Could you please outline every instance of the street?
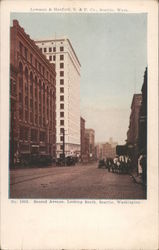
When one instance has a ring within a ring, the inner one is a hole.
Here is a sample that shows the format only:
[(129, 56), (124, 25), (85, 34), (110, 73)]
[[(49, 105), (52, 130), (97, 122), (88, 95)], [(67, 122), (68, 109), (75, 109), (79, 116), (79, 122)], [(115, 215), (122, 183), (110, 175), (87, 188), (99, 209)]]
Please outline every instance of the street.
[(143, 186), (135, 183), (130, 175), (121, 175), (109, 172), (107, 169), (97, 169), (97, 163), (90, 164), (84, 165), (79, 164), (75, 166), (67, 167), (54, 167), (38, 168), (22, 169), (10, 170), (10, 198), (34, 198), (32, 199), (41, 198), (46, 198), (51, 199), (55, 198), (62, 199), (105, 199), (145, 199), (146, 197), (145, 191)]

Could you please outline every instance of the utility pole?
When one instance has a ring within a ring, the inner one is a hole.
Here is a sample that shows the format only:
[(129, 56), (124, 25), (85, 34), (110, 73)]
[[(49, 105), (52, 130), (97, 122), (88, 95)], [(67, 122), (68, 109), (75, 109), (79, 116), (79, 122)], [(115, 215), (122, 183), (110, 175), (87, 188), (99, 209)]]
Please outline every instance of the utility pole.
[(65, 129), (63, 129), (63, 158), (65, 164)]

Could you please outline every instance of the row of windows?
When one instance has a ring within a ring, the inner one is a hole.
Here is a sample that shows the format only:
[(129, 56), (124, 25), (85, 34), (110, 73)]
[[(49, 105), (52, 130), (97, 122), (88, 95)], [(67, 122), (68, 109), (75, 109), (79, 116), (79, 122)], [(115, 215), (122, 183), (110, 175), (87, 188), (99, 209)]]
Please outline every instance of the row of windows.
[[(38, 70), (39, 70), (40, 73), (44, 75), (42, 76), (45, 76), (45, 73), (48, 80), (49, 78), (49, 73), (41, 63), (35, 58), (34, 63), (35, 68)], [(27, 48), (23, 46), (23, 45), (20, 41), (19, 44), (19, 50), (21, 55), (24, 55), (25, 58), (28, 62), (29, 53)], [(34, 65), (33, 64), (33, 56), (31, 52), (30, 54), (30, 64)], [(53, 78), (52, 77), (50, 73), (50, 80), (51, 82)]]
[[(57, 51), (56, 47), (48, 47), (50, 48), (44, 47), (43, 50), (44, 53), (51, 52), (49, 53), (54, 52), (56, 52)], [(60, 46), (60, 50), (58, 51), (62, 52), (64, 51), (64, 47), (62, 46)], [(42, 48), (39, 49), (42, 51)]]
[[(50, 61), (56, 61), (56, 55), (52, 55), (54, 56), (50, 55), (49, 58)], [(60, 61), (64, 60), (64, 55), (60, 55)]]
[[(44, 116), (42, 120), (42, 116), (40, 114), (39, 119), (39, 124), (41, 127), (43, 122), (43, 127), (46, 127), (48, 124)], [(38, 124), (38, 115), (35, 115), (34, 117), (33, 112), (30, 112), (30, 122), (33, 123), (33, 116), (35, 119), (35, 124)], [(19, 110), (19, 119), (22, 120), (23, 120), (23, 110), (21, 107)], [(28, 118), (29, 113), (28, 110), (25, 110), (25, 114), (24, 112), (25, 117), (25, 121), (28, 122), (29, 116)], [(54, 126), (54, 123), (52, 119), (50, 119), (50, 127)]]
[[(21, 140), (29, 140), (29, 129), (30, 131), (30, 137), (31, 141), (37, 141), (38, 137), (38, 131), (35, 129), (31, 129), (31, 130), (28, 128), (21, 126), (20, 125), (19, 136)], [(40, 131), (39, 136), (39, 140), (42, 141), (46, 141), (46, 132), (42, 131)]]

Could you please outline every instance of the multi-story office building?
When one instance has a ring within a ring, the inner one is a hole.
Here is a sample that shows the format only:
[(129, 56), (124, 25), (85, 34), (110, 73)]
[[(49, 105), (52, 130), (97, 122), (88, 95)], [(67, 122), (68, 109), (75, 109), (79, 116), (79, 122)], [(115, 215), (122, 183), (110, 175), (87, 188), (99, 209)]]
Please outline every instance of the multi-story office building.
[(92, 129), (85, 129), (85, 135), (89, 142), (89, 155), (90, 159), (94, 159), (95, 157), (95, 131)]
[[(81, 66), (76, 54), (68, 38), (63, 39), (43, 40), (36, 42), (40, 49), (49, 61), (56, 66), (56, 127), (57, 149), (57, 157), (60, 157), (63, 153), (63, 139), (65, 142), (65, 156), (72, 155), (80, 155), (80, 66)], [(63, 138), (63, 130), (65, 130), (65, 138)]]
[(141, 91), (142, 93), (142, 101), (140, 109), (139, 118), (139, 132), (138, 141), (139, 153), (143, 153), (146, 154), (147, 150), (147, 67), (144, 74), (144, 79)]
[(140, 94), (134, 94), (132, 101), (131, 108), (130, 120), (129, 124), (129, 128), (127, 134), (127, 144), (129, 144), (136, 145), (138, 141), (139, 129), (139, 115), (142, 99), (142, 95)]
[(130, 156), (133, 160), (134, 167), (136, 167), (138, 156), (138, 146), (139, 128), (139, 116), (142, 99), (142, 94), (134, 94), (132, 101), (131, 107), (131, 111), (130, 118), (129, 126), (127, 134), (127, 143), (128, 151)]
[(56, 77), (55, 66), (50, 64), (46, 57), (41, 52), (34, 42), (19, 24), (17, 20), (14, 20), (10, 33), (10, 106), (11, 110), (10, 121), (10, 163), (13, 163), (15, 155), (19, 157), (24, 161), (29, 160), (32, 154), (47, 155), (55, 158), (56, 150)]
[(116, 150), (117, 142), (115, 142), (111, 139), (113, 138), (110, 138), (109, 142), (101, 143), (97, 143), (96, 146), (96, 155), (97, 159), (101, 159), (114, 158), (116, 154)]
[(81, 147), (80, 152), (81, 150), (80, 154), (81, 160), (82, 162), (84, 160), (85, 150), (85, 119), (81, 117), (80, 118), (80, 142), (81, 146), (80, 144)]

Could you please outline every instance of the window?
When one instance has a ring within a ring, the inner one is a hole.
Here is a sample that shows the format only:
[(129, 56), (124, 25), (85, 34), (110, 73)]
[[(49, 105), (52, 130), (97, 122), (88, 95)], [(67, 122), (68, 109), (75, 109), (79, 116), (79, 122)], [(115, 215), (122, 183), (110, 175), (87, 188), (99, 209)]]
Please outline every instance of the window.
[(28, 140), (29, 129), (21, 126), (20, 129), (19, 133), (20, 131), (19, 135), (20, 133), (20, 139), (24, 140)]
[(46, 139), (46, 133), (42, 131), (40, 131), (40, 141), (45, 141)]
[(35, 115), (35, 122), (37, 125), (37, 119), (38, 119), (37, 115)]
[[(25, 100), (25, 105), (27, 109), (28, 107), (28, 97), (26, 95)], [(19, 95), (19, 97), (20, 97), (20, 96)]]
[(64, 51), (64, 47), (62, 45), (60, 48), (60, 51)]
[(60, 89), (60, 93), (64, 93), (64, 88), (62, 86)]
[(19, 93), (19, 101), (21, 104), (23, 100), (22, 93)]
[(28, 121), (28, 111), (26, 109), (25, 114), (25, 121)]
[(43, 66), (43, 77), (45, 73), (45, 68)]
[(53, 52), (56, 52), (56, 47), (53, 47)]
[(60, 55), (60, 60), (64, 60), (64, 55)]
[(60, 68), (64, 68), (64, 63), (60, 63)]
[(60, 125), (64, 125), (64, 120), (60, 120)]
[(32, 54), (30, 54), (30, 62), (32, 65), (32, 58), (33, 58)]
[(30, 108), (33, 109), (33, 99), (30, 99)]
[(64, 101), (64, 96), (60, 96), (60, 101)]
[(64, 104), (62, 102), (60, 105), (60, 109), (64, 109)]
[(25, 50), (25, 59), (27, 60), (28, 51), (26, 47)]
[(41, 74), (41, 64), (39, 62), (39, 70)]
[(44, 52), (47, 52), (47, 48), (44, 48)]
[(21, 108), (19, 108), (19, 119), (22, 120), (23, 118), (23, 109)]
[(60, 141), (63, 142), (63, 136), (60, 136)]
[(53, 59), (54, 62), (56, 60), (56, 56), (54, 54)]
[(49, 56), (49, 61), (52, 61), (52, 56)]
[(60, 117), (64, 117), (64, 112), (60, 112)]
[(31, 129), (31, 141), (37, 141), (37, 130), (35, 129)]
[(35, 58), (35, 68), (37, 68), (37, 60)]
[(23, 52), (23, 46), (21, 42), (19, 42), (19, 48), (21, 55)]
[(60, 75), (61, 77), (64, 76), (64, 71), (60, 71)]
[(63, 145), (60, 145), (60, 149), (63, 150)]
[(49, 52), (52, 52), (52, 48), (50, 46), (49, 48)]
[(60, 79), (60, 84), (63, 85), (64, 83), (64, 79)]
[(30, 121), (32, 124), (33, 120), (33, 114), (34, 113), (30, 112)]
[(60, 128), (60, 134), (63, 134), (64, 128)]

